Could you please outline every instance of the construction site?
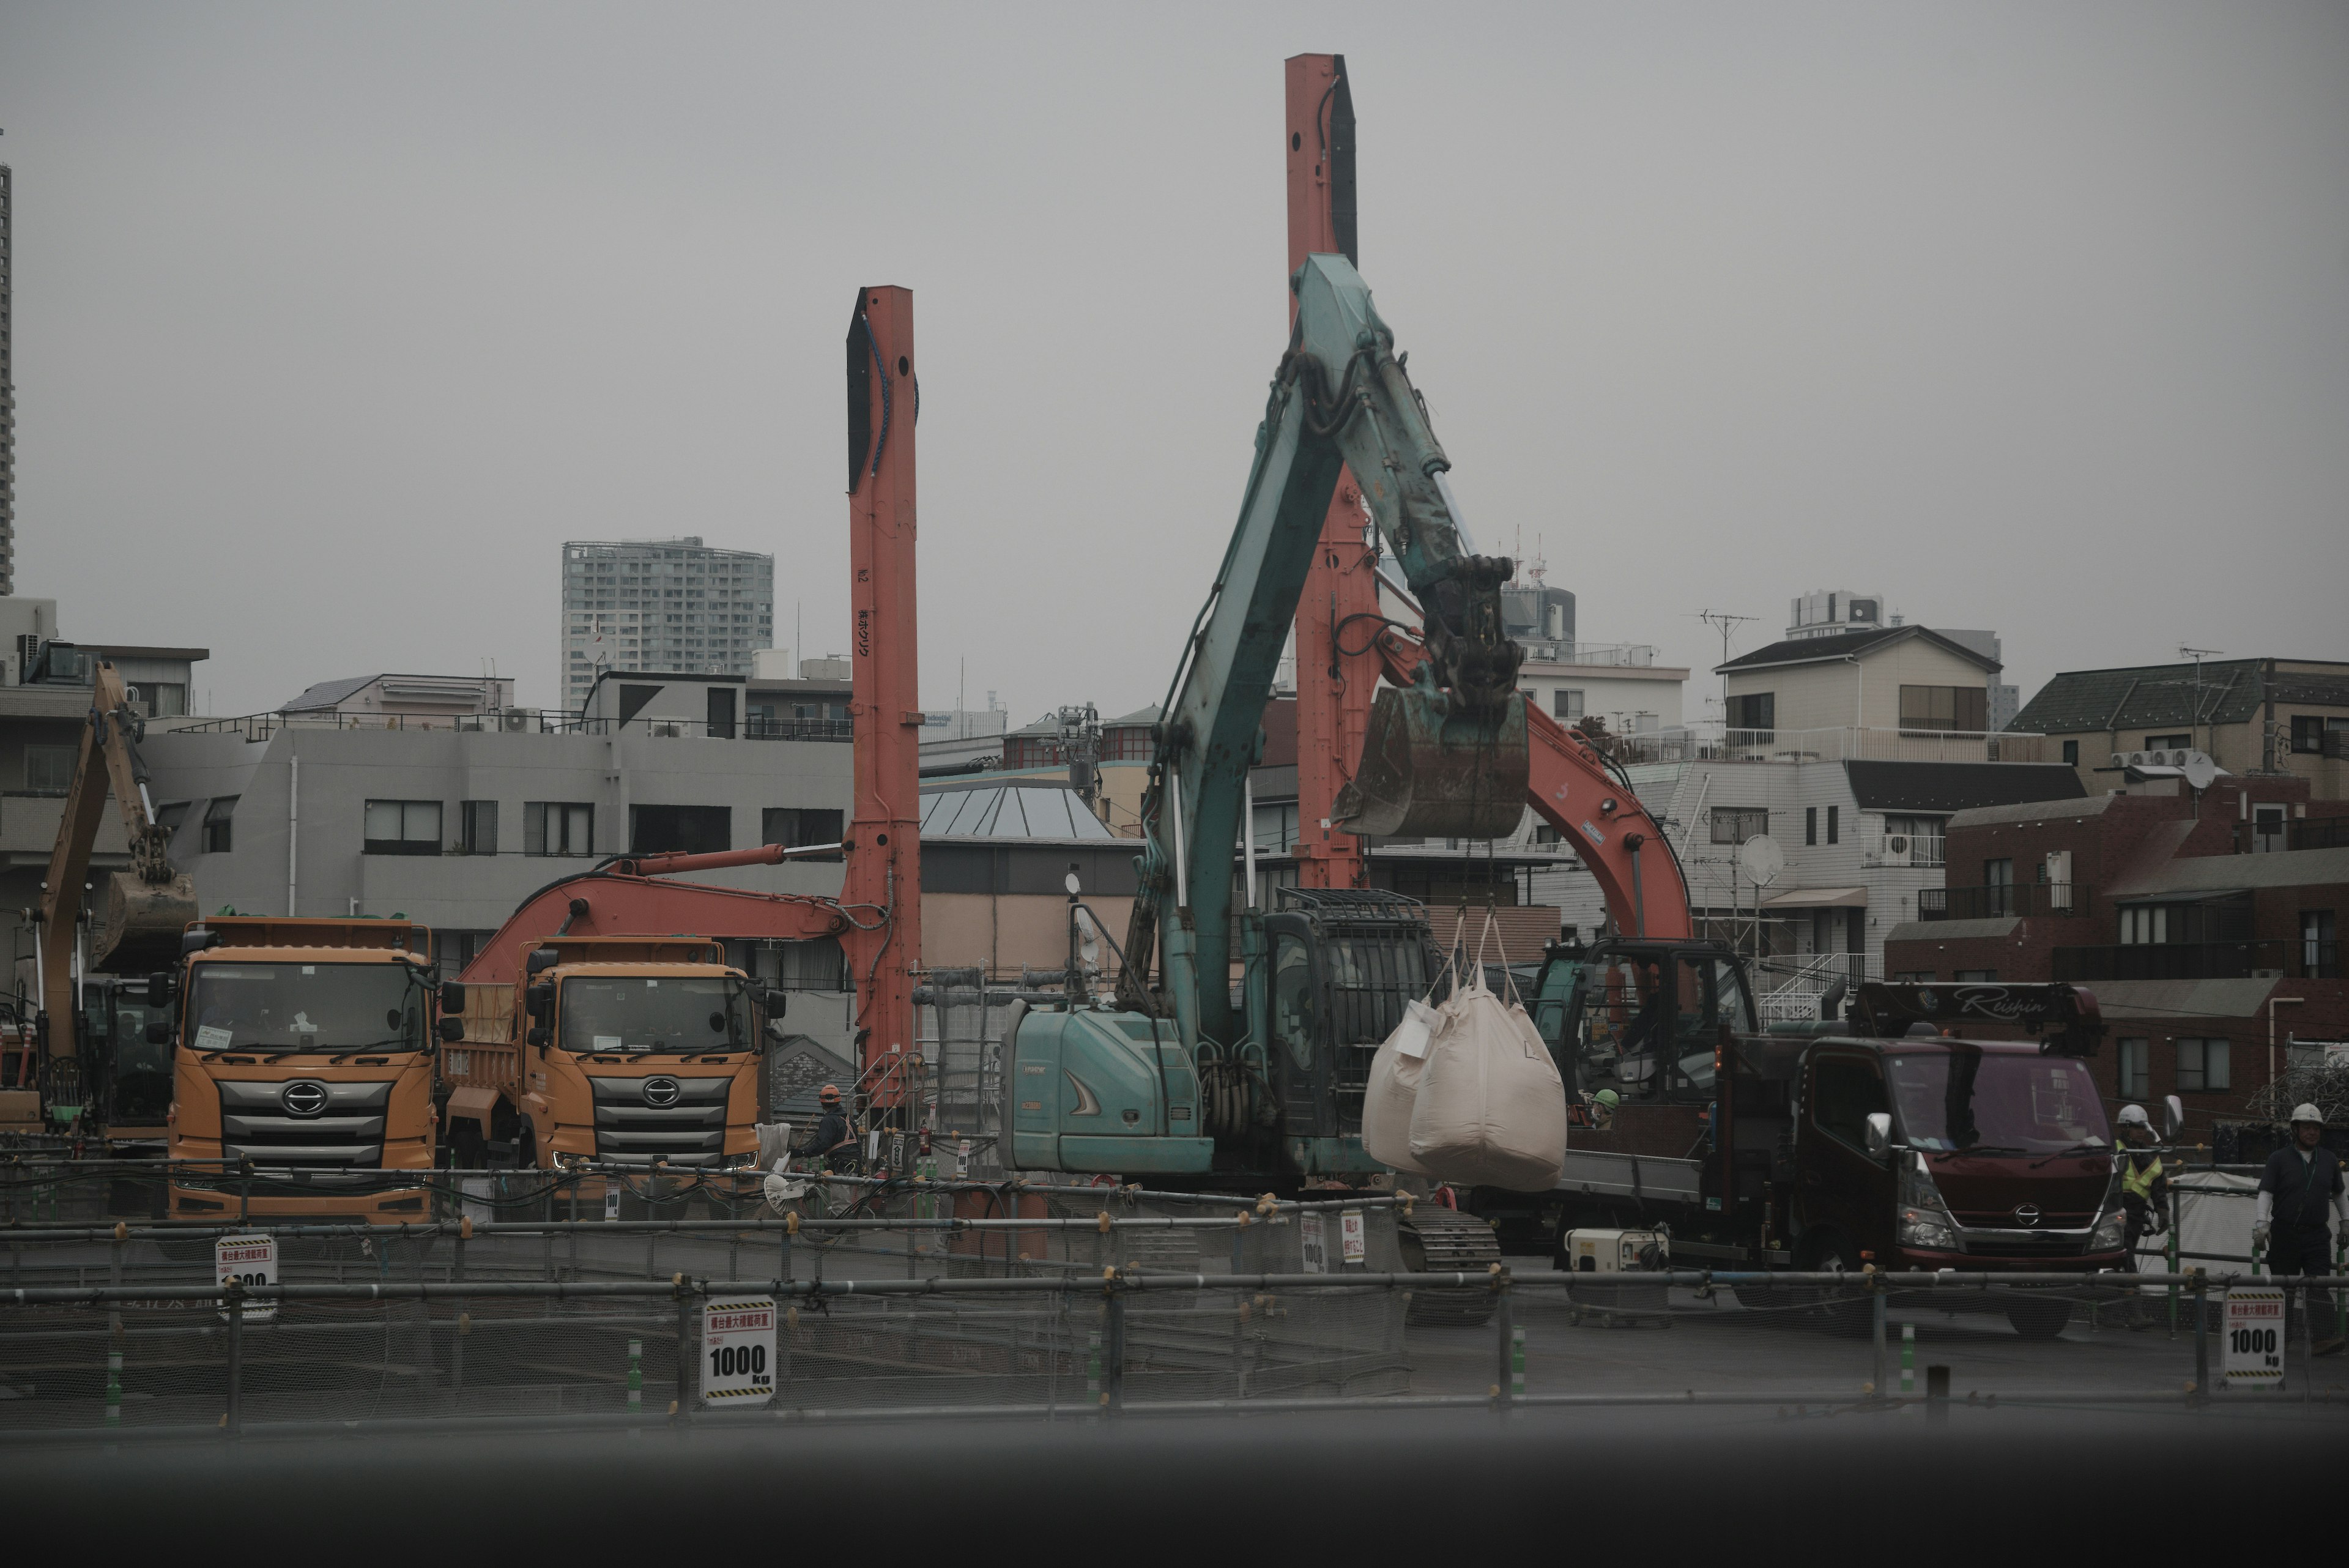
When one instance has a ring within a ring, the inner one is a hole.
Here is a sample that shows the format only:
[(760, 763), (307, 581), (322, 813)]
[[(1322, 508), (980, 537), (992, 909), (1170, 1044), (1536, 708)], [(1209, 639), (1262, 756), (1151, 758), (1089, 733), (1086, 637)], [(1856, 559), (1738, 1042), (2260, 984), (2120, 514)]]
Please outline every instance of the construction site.
[[(1433, 405), (1411, 371), (1448, 348), (1373, 303), (1364, 210), (1405, 197), (1368, 152), (1423, 134), (1410, 102), (1356, 86), (1342, 53), (1294, 53), (1247, 109), (1267, 182), (1277, 109), (1286, 217), (1235, 205), (1227, 240), (1262, 263), (1264, 394), (1250, 451), (1180, 451), (1241, 497), (1219, 556), (1123, 541), (1187, 628), (1153, 654), (1164, 697), (1117, 717), (1082, 701), (1016, 729), (995, 697), (968, 708), (961, 653), (924, 670), (921, 547), (953, 553), (968, 504), (920, 487), (924, 439), (957, 443), (969, 388), (923, 403), (916, 287), (837, 277), (840, 358), (775, 369), (820, 387), (845, 527), (843, 582), (685, 538), (565, 543), (562, 701), (533, 709), (497, 673), (324, 680), (273, 711), (219, 717), (196, 692), (208, 649), (67, 639), (101, 597), (1, 598), (0, 763), (26, 770), (0, 809), (0, 875), (16, 877), (15, 985), (0, 1004), (0, 1449), (56, 1523), (138, 1472), (158, 1513), (283, 1502), (302, 1531), (386, 1480), (450, 1499), (434, 1530), (522, 1542), (501, 1511), (538, 1487), (556, 1540), (655, 1521), (655, 1501), (839, 1473), (840, 1507), (962, 1524), (1056, 1509), (1053, 1475), (1092, 1494), (1067, 1514), (1115, 1535), (1243, 1472), (1337, 1463), (1583, 1485), (1767, 1454), (1731, 1491), (1828, 1465), (1888, 1493), (1921, 1465), (2003, 1487), (2055, 1455), (2156, 1448), (2178, 1477), (2312, 1474), (2349, 1409), (2347, 1045), (2322, 1045), (2341, 987), (2329, 909), (2280, 968), (2124, 970), (1927, 967), (1933, 942), (1974, 941), (1996, 964), (2016, 920), (2119, 919), (2122, 942), (2257, 943), (2248, 925), (2146, 938), (2161, 903), (2034, 846), (1963, 887), (1941, 846), (2062, 812), (2179, 812), (2171, 845), (2233, 823), (2248, 901), (2292, 859), (2342, 855), (2338, 730), (2276, 715), (2349, 697), (2324, 664), (2252, 672), (2269, 713), (2265, 765), (2222, 766), (2199, 652), (2182, 733), (2089, 757), (2000, 693), (1995, 635), (1908, 630), (1844, 595), (1797, 602), (1788, 640), (1741, 660), (1718, 614), (1725, 698), (1704, 733), (1652, 647), (1577, 643), (1575, 583), (1588, 618), (1655, 549), (1464, 511)], [(2214, 1023), (2149, 1075), (2145, 984), (2240, 986), (2271, 975), (2301, 990), (2259, 993), (2268, 1065)], [(1787, 668), (1840, 680), (1879, 636), (1901, 649), (1895, 721), (1811, 719)], [(1283, 1540), (1373, 1541), (1375, 1518), (1305, 1522), (1334, 1501), (1256, 1501)], [(0, 167), (0, 427), (14, 431), (11, 183)], [(850, 651), (807, 659), (792, 619), (837, 602)], [(1788, 856), (1860, 835), (1866, 867), (1788, 874)], [(579, 1490), (595, 1473), (641, 1478), (635, 1512)], [(514, 1489), (496, 1509), (461, 1478), (492, 1458)], [(2115, 1461), (2079, 1471), (2091, 1491), (2146, 1479)], [(1156, 1467), (1114, 1511), (1117, 1465)], [(1163, 298), (1154, 334), (1193, 330)]]

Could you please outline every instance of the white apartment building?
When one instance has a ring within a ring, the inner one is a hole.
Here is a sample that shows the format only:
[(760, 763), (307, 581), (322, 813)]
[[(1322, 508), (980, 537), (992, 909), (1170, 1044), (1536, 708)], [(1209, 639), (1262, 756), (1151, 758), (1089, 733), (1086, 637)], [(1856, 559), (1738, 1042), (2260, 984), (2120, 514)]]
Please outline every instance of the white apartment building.
[(561, 648), (558, 668), (561, 707), (576, 712), (602, 671), (652, 671), (747, 677), (752, 673), (752, 654), (773, 644), (774, 566), (772, 556), (709, 547), (698, 535), (663, 540), (564, 543), (563, 550)]
[(1519, 688), (1534, 704), (1568, 728), (1592, 716), (1602, 720), (1610, 734), (1636, 734), (1679, 729), (1683, 723), (1682, 695), (1690, 669), (1657, 663), (1653, 646), (1628, 644), (1526, 644), (1526, 657), (1518, 672)]

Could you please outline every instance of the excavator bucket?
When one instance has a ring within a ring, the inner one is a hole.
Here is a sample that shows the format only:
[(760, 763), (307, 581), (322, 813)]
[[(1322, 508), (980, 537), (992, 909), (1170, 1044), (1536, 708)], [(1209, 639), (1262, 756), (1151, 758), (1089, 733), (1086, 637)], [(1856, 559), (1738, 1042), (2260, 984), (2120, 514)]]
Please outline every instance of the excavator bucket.
[(92, 930), (90, 965), (96, 971), (130, 975), (170, 967), (178, 958), (184, 929), (199, 918), (192, 877), (181, 873), (161, 883), (146, 883), (131, 873), (111, 875)]
[(1497, 712), (1464, 711), (1448, 694), (1423, 680), (1409, 688), (1381, 688), (1374, 700), (1362, 757), (1353, 780), (1340, 791), (1334, 807), (1334, 825), (1346, 832), (1378, 836), (1498, 838), (1515, 832), (1525, 813), (1530, 764), (1525, 697), (1514, 692)]

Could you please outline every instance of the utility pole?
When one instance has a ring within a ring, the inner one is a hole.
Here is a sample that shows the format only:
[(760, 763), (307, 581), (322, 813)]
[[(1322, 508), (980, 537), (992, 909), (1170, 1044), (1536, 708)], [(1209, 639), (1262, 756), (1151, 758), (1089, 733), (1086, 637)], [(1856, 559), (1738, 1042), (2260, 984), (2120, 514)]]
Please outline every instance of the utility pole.
[[(2202, 663), (2205, 658), (2220, 656), (2223, 650), (2189, 647), (2181, 644), (2178, 650), (2179, 658), (2191, 658), (2195, 665), (2194, 692), (2193, 706), (2189, 712), (2189, 744), (2195, 744), (2192, 740), (2193, 732), (2201, 722)], [(2209, 749), (2197, 745), (2197, 749)]]

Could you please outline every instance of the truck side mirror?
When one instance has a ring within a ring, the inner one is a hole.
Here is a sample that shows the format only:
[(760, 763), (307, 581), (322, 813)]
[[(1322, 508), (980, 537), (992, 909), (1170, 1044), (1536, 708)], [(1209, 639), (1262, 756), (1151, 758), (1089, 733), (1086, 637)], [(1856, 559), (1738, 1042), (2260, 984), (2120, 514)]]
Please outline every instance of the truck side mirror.
[(526, 994), (526, 1000), (530, 1015), (543, 1023), (551, 1023), (554, 1001), (554, 989), (552, 982), (538, 982), (529, 985)]
[(156, 971), (149, 975), (147, 988), (147, 1002), (149, 1006), (158, 1008), (168, 1007), (170, 999), (171, 977), (168, 971)]
[(768, 1019), (779, 1019), (785, 1015), (789, 993), (780, 989), (770, 988), (762, 991), (760, 1000), (761, 1005)]
[(461, 1043), (465, 1036), (464, 1022), (461, 1017), (443, 1014), (440, 1019), (437, 1027), (440, 1039), (444, 1043), (453, 1044)]
[(443, 981), (439, 989), (439, 1008), (445, 1014), (462, 1014), (466, 1004), (466, 988), (461, 982), (454, 981)]
[(2174, 1142), (2183, 1127), (2184, 1110), (2180, 1097), (2174, 1094), (2165, 1096), (2164, 1102), (2165, 1118), (2165, 1142)]
[(1889, 1154), (1891, 1141), (1891, 1118), (1887, 1112), (1869, 1113), (1866, 1119), (1865, 1143), (1868, 1154), (1873, 1158), (1883, 1158)]
[(527, 1036), (528, 1044), (543, 1050), (551, 1044), (552, 1033), (549, 1027), (542, 1025), (531, 1029)]
[(171, 1039), (171, 1026), (161, 1021), (150, 1021), (144, 1025), (144, 1038), (147, 1044), (159, 1046), (169, 1044)]

